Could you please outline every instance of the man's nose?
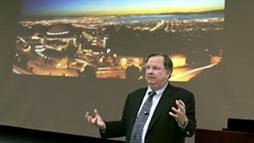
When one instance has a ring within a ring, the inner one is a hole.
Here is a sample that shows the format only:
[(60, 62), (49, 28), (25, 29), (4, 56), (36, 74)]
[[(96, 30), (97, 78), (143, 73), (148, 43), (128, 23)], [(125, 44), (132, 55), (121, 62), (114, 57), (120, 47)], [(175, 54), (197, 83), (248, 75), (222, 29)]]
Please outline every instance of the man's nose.
[(154, 70), (151, 68), (147, 68), (146, 71), (146, 73), (153, 73)]

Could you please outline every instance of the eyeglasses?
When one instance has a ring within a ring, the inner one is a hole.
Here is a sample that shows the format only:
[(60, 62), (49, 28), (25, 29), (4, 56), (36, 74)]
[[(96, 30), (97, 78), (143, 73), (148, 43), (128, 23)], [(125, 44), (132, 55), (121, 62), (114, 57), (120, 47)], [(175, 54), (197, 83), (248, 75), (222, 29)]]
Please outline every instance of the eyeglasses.
[(159, 71), (164, 70), (166, 69), (158, 66), (144, 66), (144, 70), (147, 71), (151, 70), (152, 71)]

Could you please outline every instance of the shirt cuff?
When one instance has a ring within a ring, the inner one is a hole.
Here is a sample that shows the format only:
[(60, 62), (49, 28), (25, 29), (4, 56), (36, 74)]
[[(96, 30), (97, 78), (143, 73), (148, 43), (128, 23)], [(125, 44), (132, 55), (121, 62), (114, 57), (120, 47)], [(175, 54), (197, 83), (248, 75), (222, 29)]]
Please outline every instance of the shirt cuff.
[(178, 126), (182, 129), (184, 130), (186, 127), (188, 123), (188, 118), (187, 121), (183, 122), (185, 123), (183, 124), (178, 123)]

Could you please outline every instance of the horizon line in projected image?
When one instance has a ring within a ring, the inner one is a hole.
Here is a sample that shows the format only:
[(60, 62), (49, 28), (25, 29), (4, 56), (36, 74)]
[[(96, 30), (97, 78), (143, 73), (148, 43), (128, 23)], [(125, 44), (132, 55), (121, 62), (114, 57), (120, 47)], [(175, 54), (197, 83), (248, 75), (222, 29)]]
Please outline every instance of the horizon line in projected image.
[(145, 57), (154, 52), (161, 52), (165, 53), (172, 58), (174, 65), (173, 73), (170, 80), (186, 82), (198, 76), (200, 73), (210, 69), (222, 62), (223, 54), (223, 49), (222, 44), (224, 25), (224, 0), (197, 0), (193, 1), (185, 0), (160, 0), (156, 1), (146, 0), (135, 1), (133, 0), (127, 1), (105, 0), (107, 1), (93, 0), (74, 0), (70, 1), (64, 0), (23, 0), (21, 10), (20, 20), (18, 24), (13, 70), (14, 74), (37, 76), (78, 77), (82, 78), (107, 79), (107, 78), (124, 79), (130, 78), (140, 80), (144, 79), (143, 72)]

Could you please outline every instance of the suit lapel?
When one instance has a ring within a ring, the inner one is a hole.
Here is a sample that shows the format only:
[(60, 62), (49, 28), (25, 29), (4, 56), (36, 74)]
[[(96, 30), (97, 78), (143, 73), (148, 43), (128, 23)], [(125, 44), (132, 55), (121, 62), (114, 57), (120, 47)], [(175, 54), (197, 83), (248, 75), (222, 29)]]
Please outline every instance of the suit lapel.
[[(148, 127), (148, 131), (146, 132), (150, 132), (149, 131), (159, 118), (160, 116), (164, 111), (166, 109), (171, 105), (169, 104), (173, 104), (173, 103), (174, 102), (169, 99), (172, 97), (173, 88), (172, 86), (168, 84), (167, 88), (165, 89), (159, 102), (155, 110), (152, 118)], [(171, 103), (169, 102), (173, 102)]]

